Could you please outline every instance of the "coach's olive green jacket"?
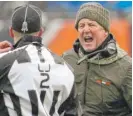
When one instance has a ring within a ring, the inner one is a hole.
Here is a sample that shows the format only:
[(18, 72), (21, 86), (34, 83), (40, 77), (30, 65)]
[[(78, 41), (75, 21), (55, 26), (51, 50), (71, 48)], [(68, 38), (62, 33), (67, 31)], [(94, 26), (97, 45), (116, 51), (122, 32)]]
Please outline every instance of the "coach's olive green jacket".
[(117, 54), (112, 56), (108, 58), (98, 59), (93, 59), (93, 58), (85, 60), (78, 65), (77, 64), (80, 58), (78, 54), (73, 49), (64, 53), (63, 57), (66, 61), (74, 70), (76, 86), (77, 86), (78, 94), (81, 104), (83, 108), (84, 116), (131, 116), (132, 104), (132, 64), (131, 59), (127, 54), (127, 53), (117, 46)]

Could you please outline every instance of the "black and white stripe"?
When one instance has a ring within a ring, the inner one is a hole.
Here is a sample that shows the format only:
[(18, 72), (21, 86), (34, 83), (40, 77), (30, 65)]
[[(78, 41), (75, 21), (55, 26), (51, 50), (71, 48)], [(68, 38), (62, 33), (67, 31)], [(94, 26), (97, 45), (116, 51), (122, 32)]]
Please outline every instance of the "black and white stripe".
[[(74, 77), (72, 73), (62, 59), (61, 61), (60, 58), (55, 55), (51, 54), (46, 48), (41, 46), (42, 45), (36, 45), (30, 44), (30, 45), (19, 48), (13, 51), (8, 53), (0, 54), (0, 116), (59, 116), (58, 110), (60, 109), (64, 101), (66, 106), (67, 106), (66, 102), (65, 102), (68, 98), (72, 89), (74, 81)], [(70, 99), (73, 101), (74, 103), (74, 99)], [(65, 113), (64, 105), (63, 109)]]

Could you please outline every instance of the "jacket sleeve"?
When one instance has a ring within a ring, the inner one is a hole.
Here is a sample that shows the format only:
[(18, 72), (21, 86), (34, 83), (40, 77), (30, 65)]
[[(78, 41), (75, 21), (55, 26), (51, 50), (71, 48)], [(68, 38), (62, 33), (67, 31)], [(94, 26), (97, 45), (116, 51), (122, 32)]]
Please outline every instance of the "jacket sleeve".
[(60, 107), (58, 111), (60, 115), (61, 114), (63, 113), (64, 115), (62, 116), (82, 116), (82, 110), (79, 102), (78, 99), (76, 92), (76, 90), (75, 85), (74, 85), (69, 96), (66, 100), (64, 103), (63, 101), (63, 103)]
[(130, 109), (132, 110), (132, 65), (129, 66), (131, 67), (129, 67), (125, 77), (123, 81), (122, 85), (121, 89), (122, 87), (122, 92), (125, 99)]

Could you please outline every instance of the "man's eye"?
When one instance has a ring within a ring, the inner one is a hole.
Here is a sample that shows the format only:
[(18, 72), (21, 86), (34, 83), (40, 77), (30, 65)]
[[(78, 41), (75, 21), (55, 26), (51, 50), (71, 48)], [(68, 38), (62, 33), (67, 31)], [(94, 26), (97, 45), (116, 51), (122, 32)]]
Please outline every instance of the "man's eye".
[(89, 26), (95, 26), (95, 24), (89, 24)]
[(83, 28), (85, 26), (83, 25), (79, 25), (79, 28)]

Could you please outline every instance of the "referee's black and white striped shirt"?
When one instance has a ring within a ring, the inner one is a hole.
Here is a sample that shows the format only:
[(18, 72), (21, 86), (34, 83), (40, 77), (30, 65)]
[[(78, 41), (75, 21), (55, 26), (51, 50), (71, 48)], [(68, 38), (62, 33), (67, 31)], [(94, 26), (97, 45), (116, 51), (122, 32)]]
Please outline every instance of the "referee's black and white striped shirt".
[(5, 53), (0, 54), (0, 116), (58, 116), (62, 115), (69, 116), (77, 116), (77, 103), (73, 89), (74, 81), (74, 77), (72, 73), (63, 60), (59, 57), (55, 55), (50, 52), (44, 47), (41, 44), (41, 39), (36, 37), (30, 36), (26, 36), (26, 37), (21, 39), (16, 45), (16, 49), (12, 51)]

